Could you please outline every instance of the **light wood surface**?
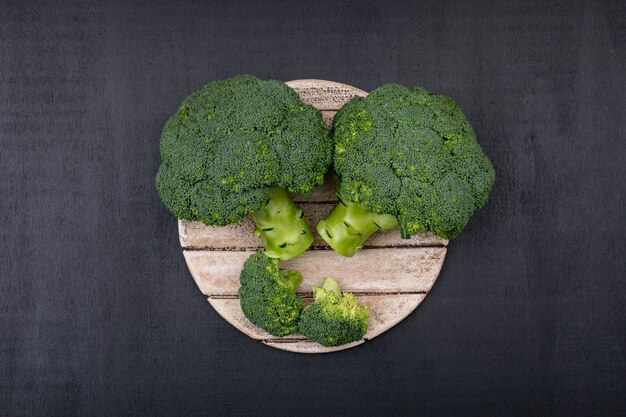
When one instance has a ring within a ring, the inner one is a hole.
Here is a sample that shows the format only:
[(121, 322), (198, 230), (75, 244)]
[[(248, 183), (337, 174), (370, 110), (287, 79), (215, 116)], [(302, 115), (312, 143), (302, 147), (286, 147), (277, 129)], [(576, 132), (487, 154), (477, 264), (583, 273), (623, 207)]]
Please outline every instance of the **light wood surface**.
[[(281, 263), (281, 267), (295, 269), (304, 276), (298, 291), (306, 304), (312, 301), (311, 286), (319, 284), (324, 276), (331, 276), (339, 281), (344, 291), (354, 292), (360, 302), (366, 303), (370, 309), (370, 326), (363, 340), (332, 348), (324, 347), (297, 334), (276, 338), (249, 322), (241, 310), (237, 293), (239, 286), (239, 274), (243, 264), (253, 251), (262, 247), (260, 240), (253, 235), (254, 222), (248, 217), (238, 224), (222, 227), (207, 226), (201, 223), (179, 220), (179, 238), (188, 267), (199, 288), (217, 312), (230, 323), (248, 336), (274, 348), (301, 353), (326, 353), (351, 348), (377, 336), (394, 326), (408, 315), (420, 304), (432, 287), (439, 274), (445, 258), (448, 242), (432, 234), (415, 235), (410, 239), (401, 239), (398, 230), (371, 235), (365, 247), (352, 258), (345, 258), (332, 251), (315, 232), (315, 224), (329, 212), (336, 202), (334, 184), (329, 179), (309, 196), (294, 195), (294, 199), (303, 210), (315, 235), (315, 240), (310, 250), (294, 259)], [(298, 80), (287, 82), (303, 100), (321, 110), (329, 129), (335, 112), (352, 97), (368, 95), (364, 91), (344, 84), (321, 80)]]
[[(309, 250), (296, 258), (280, 263), (281, 267), (296, 270), (302, 274), (303, 279), (298, 292), (305, 294), (310, 293), (312, 286), (320, 284), (325, 276), (332, 276), (340, 282), (342, 290), (358, 293), (402, 293), (429, 292), (438, 275), (446, 252), (446, 247), (421, 247), (417, 248), (395, 248), (363, 249), (351, 258), (346, 258), (331, 250)], [(188, 266), (200, 290), (207, 296), (236, 296), (239, 285), (239, 275), (245, 260), (251, 255), (251, 251), (198, 250), (200, 251), (185, 251), (184, 255)]]

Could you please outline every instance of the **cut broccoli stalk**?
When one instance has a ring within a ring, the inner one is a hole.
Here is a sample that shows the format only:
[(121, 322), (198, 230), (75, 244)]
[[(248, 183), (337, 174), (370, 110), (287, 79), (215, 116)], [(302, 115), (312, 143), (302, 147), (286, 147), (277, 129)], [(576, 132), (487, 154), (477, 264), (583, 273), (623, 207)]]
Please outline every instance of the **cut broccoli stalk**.
[(313, 287), (314, 293), (315, 296), (319, 295), (320, 291), (319, 290), (320, 288), (327, 291), (330, 291), (339, 296), (341, 295), (339, 283), (333, 279), (329, 277), (325, 277), (321, 287)]
[(296, 206), (287, 190), (275, 187), (268, 190), (269, 200), (263, 209), (251, 213), (256, 223), (255, 235), (262, 239), (268, 257), (287, 260), (297, 256), (307, 250), (313, 241), (313, 237), (307, 221), (304, 217), (303, 211)]
[(337, 197), (339, 202), (328, 215), (317, 224), (317, 230), (324, 240), (337, 252), (344, 256), (349, 257), (354, 256), (371, 234), (379, 230), (386, 231), (391, 230), (398, 227), (398, 222), (395, 216), (386, 214), (377, 214), (370, 211), (357, 203), (346, 201), (338, 192)]

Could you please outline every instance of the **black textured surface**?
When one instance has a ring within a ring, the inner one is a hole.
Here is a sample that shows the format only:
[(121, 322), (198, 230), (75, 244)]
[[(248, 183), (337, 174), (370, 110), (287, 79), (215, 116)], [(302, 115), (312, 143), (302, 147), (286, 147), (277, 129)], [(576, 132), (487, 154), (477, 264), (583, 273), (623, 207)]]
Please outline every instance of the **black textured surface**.
[[(623, 416), (626, 411), (626, 195), (626, 4), (622, 2), (449, 2), (439, 0), (427, 2), (290, 2), (118, 2), (114, 4), (1, 2), (0, 19), (0, 416), (257, 415), (330, 415)], [(178, 242), (176, 220), (159, 204), (152, 182), (159, 163), (158, 138), (164, 122), (186, 95), (211, 80), (245, 72), (285, 80), (311, 77), (344, 82), (368, 90), (386, 82), (421, 85), (459, 100), (499, 175), (490, 201), (452, 245), (441, 275), (431, 294), (413, 315), (386, 334), (358, 348), (325, 356), (298, 355), (272, 349), (247, 338), (219, 317), (200, 294), (188, 272)]]

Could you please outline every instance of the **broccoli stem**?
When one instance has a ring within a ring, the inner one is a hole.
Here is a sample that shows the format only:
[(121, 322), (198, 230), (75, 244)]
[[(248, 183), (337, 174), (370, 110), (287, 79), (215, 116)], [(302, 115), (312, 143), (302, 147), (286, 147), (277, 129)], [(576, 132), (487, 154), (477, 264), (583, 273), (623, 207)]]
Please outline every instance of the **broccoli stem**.
[(341, 297), (340, 284), (336, 281), (330, 277), (325, 277), (321, 286), (313, 286), (313, 291), (314, 299), (317, 301), (325, 296), (329, 291), (337, 296)]
[(321, 288), (328, 291), (331, 291), (337, 295), (341, 295), (339, 283), (333, 279), (329, 277), (325, 277)]
[(268, 257), (284, 260), (290, 259), (306, 251), (313, 241), (313, 237), (307, 221), (302, 210), (295, 205), (288, 191), (283, 188), (269, 188), (269, 200), (263, 209), (250, 213), (256, 223), (255, 235), (262, 239)]
[(317, 224), (317, 229), (322, 237), (335, 251), (344, 256), (351, 257), (355, 255), (369, 236), (379, 230), (386, 231), (398, 227), (398, 223), (395, 216), (387, 214), (377, 214), (369, 211), (357, 203), (346, 201), (338, 194), (339, 204), (336, 205), (330, 213)]

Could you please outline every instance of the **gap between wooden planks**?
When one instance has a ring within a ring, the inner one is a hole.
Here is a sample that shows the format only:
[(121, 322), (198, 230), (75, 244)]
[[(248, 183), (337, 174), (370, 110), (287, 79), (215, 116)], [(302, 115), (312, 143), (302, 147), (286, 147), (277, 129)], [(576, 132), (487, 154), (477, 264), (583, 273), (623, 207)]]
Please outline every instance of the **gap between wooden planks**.
[[(354, 292), (360, 302), (364, 302), (370, 307), (370, 325), (364, 339), (342, 346), (326, 348), (297, 334), (278, 339), (249, 322), (241, 310), (237, 293), (242, 265), (253, 251), (262, 247), (260, 240), (253, 235), (254, 222), (248, 217), (238, 224), (221, 227), (208, 226), (198, 222), (179, 220), (179, 238), (188, 267), (198, 287), (218, 313), (231, 324), (250, 337), (272, 347), (299, 353), (325, 353), (351, 348), (377, 336), (394, 326), (408, 315), (420, 304), (432, 287), (439, 274), (445, 258), (448, 241), (429, 233), (416, 235), (407, 240), (401, 239), (398, 230), (374, 234), (367, 242), (365, 248), (352, 258), (345, 258), (332, 251), (314, 230), (315, 224), (329, 212), (336, 202), (334, 184), (328, 180), (308, 197), (294, 195), (294, 199), (303, 210), (316, 237), (311, 249), (295, 259), (281, 263), (281, 267), (295, 269), (304, 276), (298, 292), (308, 304), (311, 300), (311, 287), (320, 283), (323, 277), (329, 275), (340, 281), (343, 290)], [(319, 109), (330, 129), (335, 112), (354, 96), (366, 96), (365, 91), (344, 84), (322, 80), (296, 80), (285, 83), (297, 91), (303, 101)]]

